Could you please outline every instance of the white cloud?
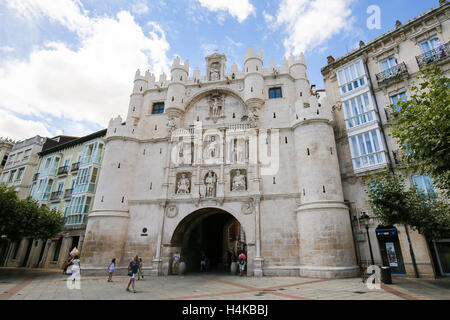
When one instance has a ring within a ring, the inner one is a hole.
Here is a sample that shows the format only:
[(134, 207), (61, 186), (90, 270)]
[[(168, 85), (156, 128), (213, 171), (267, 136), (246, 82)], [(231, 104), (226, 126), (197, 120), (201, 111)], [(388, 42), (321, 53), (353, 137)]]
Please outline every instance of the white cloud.
[(82, 4), (79, 0), (60, 0), (56, 1), (50, 0), (5, 0), (7, 5), (11, 8), (15, 9), (22, 16), (30, 20), (39, 20), (47, 17), (52, 21), (60, 23), (72, 31), (75, 31), (80, 33), (87, 32), (90, 28), (91, 22)]
[(0, 125), (0, 136), (7, 137), (11, 138), (15, 140), (23, 140), (32, 137), (36, 135), (40, 135), (45, 137), (49, 137), (53, 136), (48, 130), (46, 126), (42, 122), (29, 120), (24, 120), (17, 117), (11, 113), (5, 110), (1, 110)]
[[(61, 1), (37, 1), (46, 4), (41, 7), (27, 6), (28, 16), (50, 13), (52, 18), (78, 33), (80, 41), (79, 48), (74, 49), (62, 42), (52, 42), (34, 49), (26, 60), (5, 60), (0, 66), (0, 106), (20, 114), (37, 115), (49, 114), (55, 117), (63, 117), (79, 121), (89, 121), (105, 127), (110, 118), (119, 114), (124, 115), (127, 111), (135, 72), (138, 67), (142, 72), (150, 66), (150, 71), (157, 75), (163, 72), (169, 73), (170, 62), (166, 54), (170, 46), (166, 40), (164, 30), (152, 21), (143, 28), (149, 31), (146, 35), (130, 13), (121, 10), (115, 17), (89, 18), (77, 2), (64, 0), (63, 6), (72, 2), (73, 11), (50, 9), (46, 2), (59, 3)], [(16, 3), (29, 3), (24, 0)], [(82, 21), (82, 23), (74, 22), (68, 21)], [(4, 131), (0, 125), (0, 131)]]
[(267, 24), (272, 24), (274, 20), (274, 17), (273, 16), (269, 14), (264, 10), (263, 13), (264, 20), (265, 20)]
[(2, 46), (1, 48), (0, 46), (0, 51), (3, 52), (13, 52), (14, 50), (14, 48), (7, 46)]
[(139, 2), (132, 5), (131, 12), (135, 14), (136, 15), (141, 15), (145, 14), (149, 12), (149, 9), (147, 5), (143, 2)]
[(229, 14), (237, 19), (240, 23), (247, 19), (248, 15), (255, 14), (255, 7), (247, 0), (197, 0), (202, 6), (207, 8), (211, 11), (215, 12), (220, 11), (228, 11)]
[(307, 50), (311, 50), (321, 45), (335, 35), (349, 29), (354, 21), (350, 7), (354, 0), (282, 0), (276, 18), (276, 25), (284, 27), (288, 35), (284, 42), (284, 46), (287, 54), (292, 54), (297, 55)]

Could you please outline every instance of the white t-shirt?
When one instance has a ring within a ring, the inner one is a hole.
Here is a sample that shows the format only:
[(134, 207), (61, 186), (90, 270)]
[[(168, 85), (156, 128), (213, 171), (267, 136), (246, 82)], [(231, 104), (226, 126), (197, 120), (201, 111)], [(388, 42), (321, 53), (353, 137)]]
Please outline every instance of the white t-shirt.
[(80, 260), (78, 259), (74, 259), (73, 261), (72, 259), (73, 267), (71, 268), (80, 268)]

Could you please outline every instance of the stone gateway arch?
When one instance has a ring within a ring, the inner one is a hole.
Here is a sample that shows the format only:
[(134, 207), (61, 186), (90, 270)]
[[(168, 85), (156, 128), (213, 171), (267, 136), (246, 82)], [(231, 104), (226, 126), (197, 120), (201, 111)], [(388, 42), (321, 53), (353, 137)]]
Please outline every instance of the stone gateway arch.
[(178, 57), (173, 62), (170, 79), (164, 74), (157, 79), (149, 70), (143, 75), (137, 70), (126, 119), (112, 118), (107, 129), (105, 152), (93, 209), (89, 216), (82, 257), (85, 273), (102, 273), (113, 257), (118, 260), (120, 270), (125, 271), (129, 261), (136, 254), (143, 258), (145, 271), (155, 275), (170, 275), (172, 254), (178, 250), (186, 263), (188, 272), (197, 272), (202, 252), (209, 257), (211, 271), (226, 272), (235, 251), (244, 250), (248, 257), (247, 276), (286, 275), (330, 278), (355, 276), (358, 271), (348, 209), (344, 203), (338, 158), (333, 127), (332, 108), (326, 99), (319, 99), (309, 84), (304, 57), (284, 59), (282, 65), (264, 68), (262, 52), (255, 53), (251, 47), (246, 54), (242, 71), (234, 64), (227, 70), (225, 55), (216, 53), (206, 57), (206, 72), (203, 76), (197, 68), (190, 77), (189, 62), (181, 63)]

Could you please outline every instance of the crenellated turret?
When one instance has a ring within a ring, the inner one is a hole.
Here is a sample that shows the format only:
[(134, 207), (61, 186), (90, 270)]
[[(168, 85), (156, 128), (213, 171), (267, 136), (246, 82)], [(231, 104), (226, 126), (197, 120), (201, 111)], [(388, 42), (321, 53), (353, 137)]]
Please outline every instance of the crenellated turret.
[(180, 58), (177, 56), (174, 60), (172, 65), (171, 74), (171, 81), (168, 86), (165, 107), (170, 118), (174, 117), (179, 118), (184, 111), (186, 84), (188, 79), (189, 71), (189, 63), (187, 59), (184, 64), (180, 64)]
[(264, 89), (263, 66), (263, 59), (261, 49), (256, 55), (253, 49), (254, 48), (250, 47), (245, 55), (244, 70), (245, 101), (251, 110), (256, 109), (255, 108), (259, 110), (264, 102)]
[(148, 82), (149, 74), (146, 72), (145, 76), (142, 76), (139, 69), (136, 72), (134, 82), (133, 92), (130, 97), (129, 107), (127, 115), (127, 121), (126, 119), (127, 124), (136, 126), (139, 120), (142, 116), (142, 109), (144, 92), (148, 89)]
[[(297, 174), (299, 183), (300, 203), (297, 209), (297, 219), (299, 231), (300, 257), (300, 275), (327, 278), (352, 276), (356, 274), (357, 269), (348, 209), (344, 203), (340, 172), (332, 121), (333, 120), (331, 106), (325, 98), (320, 105), (316, 96), (311, 95), (308, 97), (299, 97), (295, 105), (295, 118), (293, 125), (295, 140), (295, 160), (297, 164)], [(327, 239), (324, 243), (316, 235), (321, 235)]]

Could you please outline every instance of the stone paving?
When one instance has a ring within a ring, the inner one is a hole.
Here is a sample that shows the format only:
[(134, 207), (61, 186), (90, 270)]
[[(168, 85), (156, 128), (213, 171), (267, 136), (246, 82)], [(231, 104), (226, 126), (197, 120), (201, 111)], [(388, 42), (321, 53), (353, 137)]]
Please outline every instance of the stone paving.
[(360, 278), (338, 279), (319, 279), (299, 277), (244, 277), (222, 274), (197, 274), (181, 276), (157, 277), (145, 276), (144, 280), (136, 281), (136, 293), (124, 291), (129, 279), (125, 276), (113, 276), (113, 282), (107, 282), (107, 277), (91, 276), (82, 277), (78, 284), (73, 285), (71, 281), (66, 280), (70, 277), (52, 270), (0, 268), (0, 300), (418, 300), (450, 300), (450, 279), (431, 280), (413, 279), (394, 279), (392, 285), (381, 285), (381, 289), (368, 289)]

